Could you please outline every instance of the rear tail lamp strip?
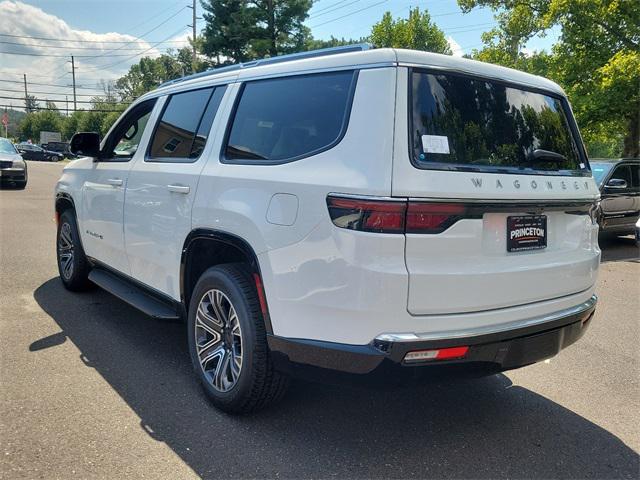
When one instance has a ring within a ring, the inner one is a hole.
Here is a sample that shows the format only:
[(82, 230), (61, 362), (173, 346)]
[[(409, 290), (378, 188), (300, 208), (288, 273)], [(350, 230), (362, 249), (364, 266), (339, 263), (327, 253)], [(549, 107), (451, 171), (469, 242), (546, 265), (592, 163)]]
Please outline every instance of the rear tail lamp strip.
[(499, 203), (491, 202), (483, 203), (431, 202), (409, 199), (397, 199), (387, 198), (381, 199), (363, 198), (335, 195), (328, 195), (327, 204), (332, 222), (338, 227), (358, 231), (380, 233), (394, 233), (437, 234), (443, 232), (462, 219), (480, 219), (487, 212), (521, 212), (529, 214), (540, 214), (551, 211), (562, 211), (567, 213), (588, 215), (594, 208), (593, 201), (541, 202), (509, 202)]
[(334, 224), (338, 227), (366, 232), (383, 233), (419, 233), (434, 234), (443, 232), (461, 218), (465, 218), (466, 208), (464, 204), (434, 203), (422, 203), (405, 200), (367, 200), (343, 197), (329, 196), (327, 202), (330, 216)]

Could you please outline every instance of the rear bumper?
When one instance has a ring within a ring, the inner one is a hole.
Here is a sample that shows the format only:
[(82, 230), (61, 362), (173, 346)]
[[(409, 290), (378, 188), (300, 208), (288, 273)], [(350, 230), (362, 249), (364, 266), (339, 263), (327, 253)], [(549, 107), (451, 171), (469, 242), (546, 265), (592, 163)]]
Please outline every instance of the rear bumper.
[[(351, 345), (313, 340), (291, 339), (269, 335), (268, 340), (273, 359), (277, 368), (293, 375), (325, 380), (333, 374), (364, 377), (375, 382), (394, 383), (415, 378), (445, 375), (467, 375), (478, 376), (521, 367), (552, 357), (582, 337), (589, 325), (595, 310), (597, 299), (594, 295), (590, 300), (570, 309), (538, 319), (530, 319), (524, 326), (469, 336), (462, 334), (445, 338), (430, 338), (412, 334), (407, 335), (393, 334), (380, 335), (368, 345)], [(405, 364), (404, 359), (406, 354), (411, 351), (439, 349), (466, 345), (470, 348), (463, 359)]]

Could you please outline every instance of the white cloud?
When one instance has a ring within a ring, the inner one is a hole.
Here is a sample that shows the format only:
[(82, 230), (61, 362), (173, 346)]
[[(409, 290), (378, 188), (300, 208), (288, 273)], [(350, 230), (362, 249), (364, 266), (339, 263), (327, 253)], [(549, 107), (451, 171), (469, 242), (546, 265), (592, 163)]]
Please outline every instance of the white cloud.
[(464, 54), (464, 52), (459, 43), (455, 41), (455, 39), (451, 36), (447, 36), (447, 40), (452, 51), (454, 56), (458, 57), (462, 57)]
[[(13, 37), (3, 36), (1, 40), (16, 43), (0, 45), (0, 51), (21, 53), (30, 55), (13, 55), (0, 53), (0, 65), (2, 65), (2, 79), (22, 81), (22, 74), (26, 73), (28, 82), (61, 85), (63, 87), (40, 86), (34, 85), (30, 87), (31, 91), (42, 91), (48, 94), (35, 94), (39, 98), (58, 98), (62, 95), (72, 96), (72, 89), (63, 85), (70, 85), (72, 81), (71, 75), (70, 54), (75, 56), (76, 78), (76, 85), (94, 87), (102, 80), (114, 80), (121, 76), (143, 56), (157, 57), (161, 52), (146, 41), (138, 39), (134, 36), (117, 32), (101, 33), (75, 29), (68, 25), (64, 20), (37, 7), (16, 1), (1, 1), (0, 6), (0, 31)], [(22, 89), (22, 85), (17, 83), (1, 82), (0, 89)], [(22, 107), (24, 101), (0, 99), (0, 104), (11, 104)], [(20, 97), (20, 93), (3, 91), (0, 95)], [(99, 92), (79, 88), (77, 93), (90, 94)], [(63, 42), (48, 40), (49, 38), (71, 40)], [(183, 34), (170, 39), (183, 40)], [(44, 48), (53, 46), (65, 48)], [(38, 56), (45, 53), (51, 56)]]

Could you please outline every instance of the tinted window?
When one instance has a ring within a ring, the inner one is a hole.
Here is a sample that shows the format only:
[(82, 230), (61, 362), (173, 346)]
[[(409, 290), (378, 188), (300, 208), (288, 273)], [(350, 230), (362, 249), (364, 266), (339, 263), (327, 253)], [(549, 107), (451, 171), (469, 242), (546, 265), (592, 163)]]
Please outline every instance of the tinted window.
[(415, 166), (423, 168), (445, 168), (458, 167), (481, 170), (494, 170), (516, 169), (526, 173), (530, 171), (571, 171), (586, 170), (580, 159), (576, 143), (570, 128), (564, 104), (560, 99), (544, 94), (507, 86), (502, 84), (464, 76), (413, 72), (411, 82), (412, 153)]
[(245, 84), (236, 111), (226, 147), (226, 160), (250, 160), (285, 161), (312, 154), (333, 146), (340, 138), (345, 128), (350, 108), (352, 90), (354, 86), (355, 73), (350, 71), (255, 81)]
[(598, 163), (590, 162), (590, 164), (593, 176), (598, 185), (601, 185), (607, 175), (611, 169), (613, 165), (609, 163)]
[(219, 88), (209, 88), (191, 91), (172, 95), (168, 100), (153, 136), (150, 150), (149, 158), (158, 161), (195, 161), (202, 151), (224, 92), (225, 87)]
[(623, 165), (616, 168), (611, 176), (610, 180), (616, 179), (617, 180), (624, 180), (627, 184), (627, 188), (632, 188), (631, 167), (627, 165)]
[(135, 106), (124, 116), (120, 119), (105, 141), (103, 150), (102, 161), (129, 161), (137, 151), (143, 134), (156, 101), (156, 99), (151, 99), (140, 103)]

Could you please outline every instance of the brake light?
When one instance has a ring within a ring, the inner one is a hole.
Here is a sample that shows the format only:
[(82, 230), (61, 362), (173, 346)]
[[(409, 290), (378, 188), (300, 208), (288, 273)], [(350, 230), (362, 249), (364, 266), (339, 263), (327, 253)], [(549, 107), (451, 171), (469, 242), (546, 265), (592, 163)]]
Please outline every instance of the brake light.
[(466, 209), (464, 205), (458, 204), (434, 203), (427, 203), (409, 202), (406, 219), (406, 233), (440, 233), (445, 230), (459, 219), (464, 214)]
[(433, 350), (421, 350), (409, 352), (405, 355), (404, 359), (405, 363), (414, 363), (433, 360), (450, 360), (464, 358), (469, 350), (469, 346), (458, 346), (460, 347), (455, 347)]
[(327, 201), (330, 216), (334, 224), (339, 227), (359, 231), (382, 233), (404, 233), (404, 227), (406, 211), (406, 201), (366, 200), (328, 196)]
[(432, 234), (441, 233), (465, 216), (466, 208), (463, 204), (447, 203), (429, 203), (408, 201), (404, 199), (392, 200), (383, 199), (379, 200), (353, 198), (333, 196), (327, 196), (327, 204), (330, 216), (335, 225), (342, 228), (367, 232), (384, 233), (411, 233)]

